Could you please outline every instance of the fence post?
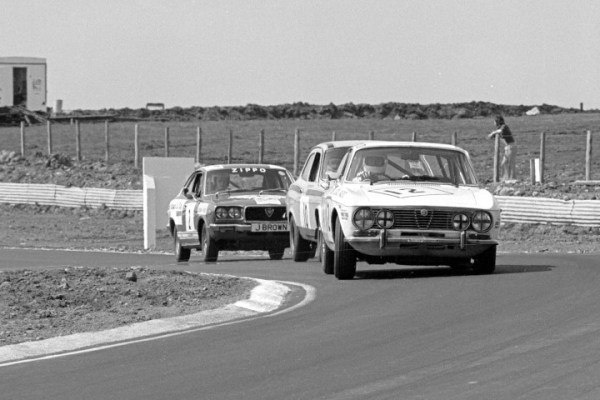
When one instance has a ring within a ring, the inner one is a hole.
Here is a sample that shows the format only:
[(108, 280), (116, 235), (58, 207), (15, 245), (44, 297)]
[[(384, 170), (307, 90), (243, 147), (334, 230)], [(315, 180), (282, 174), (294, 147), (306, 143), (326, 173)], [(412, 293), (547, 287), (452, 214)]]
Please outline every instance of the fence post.
[(77, 161), (81, 161), (81, 154), (80, 133), (80, 125), (79, 120), (75, 120), (75, 135), (76, 155), (76, 159)]
[(457, 133), (458, 132), (454, 131), (451, 137), (451, 144), (455, 146), (457, 145)]
[(417, 140), (417, 134), (416, 132), (412, 132), (412, 142), (416, 142)]
[(493, 170), (493, 182), (498, 184), (499, 180), (499, 169), (500, 165), (499, 160), (500, 139), (499, 135), (495, 135), (494, 148)]
[(105, 162), (108, 163), (109, 161), (109, 121), (107, 120), (105, 120)]
[(229, 138), (228, 151), (228, 155), (227, 162), (228, 164), (232, 162), (232, 156), (233, 138), (233, 131), (231, 128), (229, 131)]
[(51, 123), (48, 119), (47, 124), (47, 138), (48, 154), (51, 155), (52, 153), (52, 134)]
[(540, 162), (539, 160), (540, 168), (539, 166), (540, 172), (540, 184), (542, 184), (546, 181), (544, 180), (544, 176), (545, 152), (545, 142), (546, 132), (542, 131), (540, 137)]
[(201, 156), (202, 138), (202, 132), (201, 127), (197, 126), (196, 137), (196, 163), (200, 163)]
[(264, 149), (264, 136), (265, 132), (262, 128), (259, 134), (259, 145), (258, 164), (263, 163)]
[(165, 157), (169, 157), (169, 127), (165, 127), (164, 136), (164, 141), (165, 151), (164, 155)]
[(293, 161), (294, 159), (293, 172), (294, 176), (298, 176), (299, 153), (299, 130), (297, 127), (294, 134), (294, 156)]
[(332, 133), (332, 139), (330, 140), (335, 141), (336, 141), (336, 133), (334, 130)]
[(25, 122), (23, 121), (21, 121), (20, 126), (20, 131), (21, 151), (21, 156), (25, 157)]
[(590, 130), (588, 130), (587, 133), (586, 148), (585, 169), (585, 177), (586, 181), (592, 180), (591, 179), (591, 171), (592, 149), (592, 135)]
[(368, 140), (374, 140), (374, 131), (369, 131), (368, 138)]
[(531, 185), (534, 185), (536, 183), (535, 164), (535, 159), (531, 158), (533, 159), (530, 159), (530, 181)]
[(139, 168), (139, 125), (135, 123), (134, 140), (134, 164), (135, 168)]

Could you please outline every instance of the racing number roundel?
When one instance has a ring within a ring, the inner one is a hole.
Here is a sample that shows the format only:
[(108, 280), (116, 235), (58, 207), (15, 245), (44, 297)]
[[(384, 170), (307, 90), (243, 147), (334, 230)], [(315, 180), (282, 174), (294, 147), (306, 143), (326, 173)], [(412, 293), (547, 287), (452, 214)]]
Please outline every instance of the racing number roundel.
[(185, 207), (185, 227), (186, 231), (191, 231), (195, 229), (194, 224), (194, 212), (196, 207), (196, 203), (192, 202), (191, 203), (187, 203)]

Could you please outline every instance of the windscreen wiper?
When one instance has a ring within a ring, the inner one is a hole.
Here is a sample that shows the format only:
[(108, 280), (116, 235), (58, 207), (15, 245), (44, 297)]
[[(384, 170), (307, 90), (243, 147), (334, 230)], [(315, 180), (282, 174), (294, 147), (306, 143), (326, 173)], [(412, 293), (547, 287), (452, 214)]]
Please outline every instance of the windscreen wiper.
[(271, 188), (269, 189), (264, 189), (259, 191), (259, 195), (261, 195), (266, 192), (286, 192), (286, 189), (280, 188)]

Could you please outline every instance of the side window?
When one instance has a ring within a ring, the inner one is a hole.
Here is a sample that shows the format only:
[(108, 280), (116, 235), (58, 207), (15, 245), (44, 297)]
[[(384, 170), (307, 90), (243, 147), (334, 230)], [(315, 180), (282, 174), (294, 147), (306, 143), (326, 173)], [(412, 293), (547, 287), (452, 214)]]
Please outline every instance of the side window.
[(191, 175), (190, 175), (187, 179), (183, 186), (183, 193), (184, 193), (186, 197), (191, 198), (191, 196), (193, 192), (193, 185), (195, 181), (196, 174), (195, 173)]
[(311, 182), (313, 182), (316, 180), (319, 169), (320, 162), (321, 158), (321, 154), (322, 153), (318, 152), (313, 153), (315, 154), (314, 161), (310, 170), (309, 179), (307, 179)]
[(348, 147), (338, 147), (327, 150), (324, 155), (322, 163), (323, 167), (321, 168), (320, 177), (322, 179), (327, 179), (327, 173), (334, 173), (337, 171), (343, 157)]
[(195, 177), (192, 187), (192, 193), (197, 197), (201, 197), (202, 195), (202, 174), (198, 173)]
[(317, 153), (312, 152), (309, 156), (300, 175), (301, 179), (308, 181), (312, 171), (313, 165), (315, 158), (315, 154)]

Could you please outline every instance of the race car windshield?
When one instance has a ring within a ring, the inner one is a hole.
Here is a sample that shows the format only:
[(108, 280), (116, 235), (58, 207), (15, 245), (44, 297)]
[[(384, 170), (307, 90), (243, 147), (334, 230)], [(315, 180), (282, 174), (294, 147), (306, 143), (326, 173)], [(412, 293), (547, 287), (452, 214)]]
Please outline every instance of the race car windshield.
[(261, 167), (235, 167), (225, 169), (208, 171), (206, 178), (206, 194), (214, 194), (224, 192), (282, 191), (286, 191), (291, 182), (285, 170)]
[(357, 182), (366, 181), (372, 183), (384, 181), (440, 182), (458, 185), (476, 185), (477, 181), (474, 171), (466, 155), (459, 151), (447, 149), (412, 147), (382, 147), (380, 148), (367, 148), (356, 151), (352, 160), (346, 176), (346, 181)]

